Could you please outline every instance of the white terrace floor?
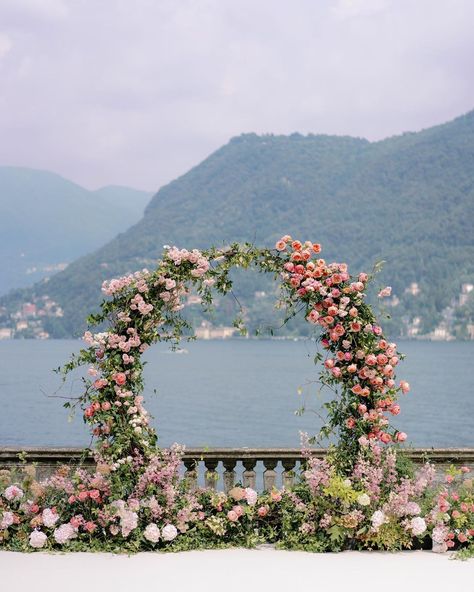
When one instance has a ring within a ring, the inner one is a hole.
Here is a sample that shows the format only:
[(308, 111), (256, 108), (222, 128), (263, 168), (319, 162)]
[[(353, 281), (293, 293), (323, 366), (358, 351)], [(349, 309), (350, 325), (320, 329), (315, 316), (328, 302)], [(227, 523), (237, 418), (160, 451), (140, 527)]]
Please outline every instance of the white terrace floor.
[(173, 592), (215, 591), (224, 592), (277, 592), (281, 591), (328, 592), (419, 592), (443, 592), (454, 590), (474, 592), (474, 560), (463, 562), (450, 560), (450, 555), (437, 555), (427, 551), (418, 551), (395, 553), (346, 552), (338, 554), (314, 554), (299, 552), (276, 551), (270, 547), (254, 550), (233, 549), (216, 551), (198, 551), (174, 554), (142, 553), (131, 557), (103, 554), (53, 554), (39, 553), (25, 554), (0, 552), (0, 590), (7, 592), (77, 592), (150, 592), (154, 591)]

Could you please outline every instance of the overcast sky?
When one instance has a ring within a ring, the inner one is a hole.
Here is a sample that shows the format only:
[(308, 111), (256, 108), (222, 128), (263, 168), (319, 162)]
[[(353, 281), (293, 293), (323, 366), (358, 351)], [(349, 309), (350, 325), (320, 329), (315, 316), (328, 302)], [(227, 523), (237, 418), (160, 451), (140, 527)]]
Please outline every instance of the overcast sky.
[(474, 108), (474, 0), (0, 0), (0, 164), (49, 169), (92, 189), (107, 184), (123, 184), (152, 191), (189, 169), (234, 136), (246, 132), (351, 134), (373, 140), (442, 123)]

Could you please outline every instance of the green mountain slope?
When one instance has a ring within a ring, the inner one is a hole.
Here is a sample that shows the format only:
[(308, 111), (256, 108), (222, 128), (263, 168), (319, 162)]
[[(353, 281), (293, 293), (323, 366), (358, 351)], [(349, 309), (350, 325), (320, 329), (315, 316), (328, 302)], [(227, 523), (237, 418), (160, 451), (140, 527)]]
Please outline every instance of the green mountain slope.
[[(161, 189), (147, 206), (143, 219), (100, 249), (75, 262), (44, 285), (37, 285), (33, 291), (38, 295), (47, 294), (60, 303), (65, 312), (60, 331), (79, 332), (88, 311), (96, 306), (100, 298), (99, 286), (102, 280), (134, 269), (152, 265), (166, 243), (194, 248), (250, 239), (260, 245), (270, 245), (285, 233), (323, 243), (325, 259), (347, 261), (353, 271), (370, 270), (377, 259), (387, 261), (379, 281), (392, 285), (399, 302), (389, 310), (393, 317), (390, 328), (393, 334), (400, 333), (410, 320), (418, 316), (422, 333), (431, 330), (440, 318), (440, 313), (459, 292), (461, 283), (474, 280), (474, 111), (447, 124), (374, 143), (361, 139), (294, 134), (288, 137), (247, 135), (235, 138), (186, 174)], [(266, 321), (271, 300), (253, 297), (256, 290), (273, 291), (268, 281), (250, 275), (242, 278), (237, 290), (249, 312), (251, 326)], [(32, 298), (32, 291), (11, 295), (6, 302), (10, 308), (18, 301)], [(405, 292), (412, 282), (417, 282), (420, 291), (416, 297)]]
[(106, 187), (96, 191), (89, 191), (53, 173), (25, 168), (9, 167), (0, 167), (0, 295), (13, 288), (30, 285), (43, 277), (52, 275), (55, 266), (69, 262), (101, 246), (141, 217), (145, 206), (151, 197), (149, 193), (124, 187)]

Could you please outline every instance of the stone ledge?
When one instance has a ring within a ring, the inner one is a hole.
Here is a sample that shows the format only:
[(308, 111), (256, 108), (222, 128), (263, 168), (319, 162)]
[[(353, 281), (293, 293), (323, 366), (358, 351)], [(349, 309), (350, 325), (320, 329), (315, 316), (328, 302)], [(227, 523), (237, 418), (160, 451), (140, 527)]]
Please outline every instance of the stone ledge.
[[(253, 459), (257, 461), (262, 461), (272, 459), (297, 461), (301, 459), (301, 449), (297, 448), (192, 448), (185, 449), (183, 460), (234, 460)], [(79, 462), (83, 456), (87, 454), (87, 450), (82, 448), (68, 447), (0, 447), (0, 465), (19, 464), (19, 455), (22, 454), (27, 462), (40, 464), (63, 463), (67, 464)], [(436, 464), (448, 464), (452, 463), (474, 465), (474, 448), (406, 448), (404, 453), (415, 462), (421, 462), (427, 459)], [(324, 457), (327, 453), (327, 449), (314, 450), (314, 454), (319, 457)], [(93, 464), (93, 458), (84, 458), (86, 463)]]

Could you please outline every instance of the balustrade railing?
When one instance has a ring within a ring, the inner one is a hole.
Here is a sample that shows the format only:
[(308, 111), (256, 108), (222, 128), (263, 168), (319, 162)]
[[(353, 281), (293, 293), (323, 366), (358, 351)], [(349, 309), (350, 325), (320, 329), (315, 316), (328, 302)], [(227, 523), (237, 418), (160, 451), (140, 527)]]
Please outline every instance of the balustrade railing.
[[(302, 464), (301, 450), (297, 448), (187, 448), (183, 456), (182, 476), (187, 479), (192, 487), (205, 486), (218, 490), (229, 491), (234, 485), (239, 483), (246, 487), (251, 487), (260, 491), (282, 486), (289, 487), (294, 483)], [(84, 450), (79, 448), (0, 448), (0, 468), (8, 468), (18, 466), (23, 462), (36, 464), (39, 479), (52, 473), (58, 464), (75, 466), (81, 462), (93, 466), (93, 459), (84, 455)], [(416, 464), (428, 460), (441, 467), (446, 467), (451, 464), (468, 466), (474, 469), (474, 448), (461, 449), (457, 448), (406, 449), (406, 453)], [(323, 458), (328, 452), (324, 449), (314, 450), (314, 455)]]

